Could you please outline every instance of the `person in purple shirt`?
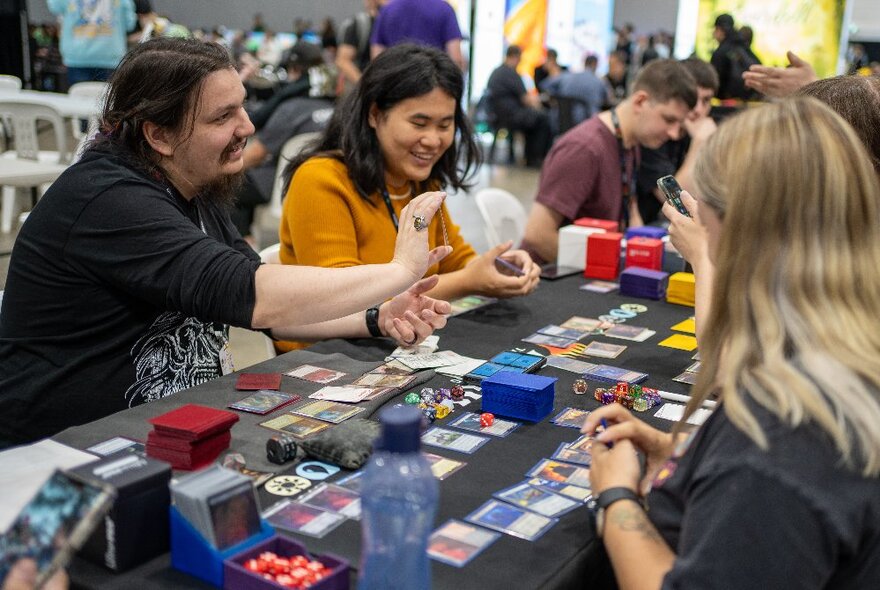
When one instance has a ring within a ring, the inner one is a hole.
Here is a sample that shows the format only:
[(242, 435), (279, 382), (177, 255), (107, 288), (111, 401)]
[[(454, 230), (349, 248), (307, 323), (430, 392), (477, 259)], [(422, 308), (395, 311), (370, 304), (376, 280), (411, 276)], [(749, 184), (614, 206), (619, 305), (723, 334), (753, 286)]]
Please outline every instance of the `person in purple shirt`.
[(464, 71), (465, 64), (461, 49), (461, 33), (454, 10), (445, 0), (391, 0), (388, 4), (381, 8), (374, 24), (371, 39), (371, 51), (373, 59), (386, 48), (406, 42), (431, 46), (447, 52), (452, 60)]

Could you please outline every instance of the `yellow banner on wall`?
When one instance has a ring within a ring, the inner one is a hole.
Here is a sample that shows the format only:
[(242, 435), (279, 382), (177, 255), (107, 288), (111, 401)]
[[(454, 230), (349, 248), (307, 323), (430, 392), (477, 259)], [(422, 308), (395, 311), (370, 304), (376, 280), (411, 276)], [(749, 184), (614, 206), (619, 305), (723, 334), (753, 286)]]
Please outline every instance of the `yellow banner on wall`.
[(748, 25), (754, 32), (752, 49), (765, 65), (778, 66), (787, 65), (786, 52), (790, 50), (812, 64), (819, 78), (836, 75), (842, 33), (846, 11), (846, 0), (699, 0), (696, 54), (707, 61), (718, 44), (713, 38), (714, 22), (718, 15), (726, 13), (733, 17), (736, 29)]
[(531, 78), (535, 69), (543, 63), (545, 58), (544, 37), (545, 37), (548, 0), (508, 0), (507, 9), (504, 25), (504, 35), (508, 45), (518, 45), (522, 50), (522, 58), (517, 69), (520, 74)]

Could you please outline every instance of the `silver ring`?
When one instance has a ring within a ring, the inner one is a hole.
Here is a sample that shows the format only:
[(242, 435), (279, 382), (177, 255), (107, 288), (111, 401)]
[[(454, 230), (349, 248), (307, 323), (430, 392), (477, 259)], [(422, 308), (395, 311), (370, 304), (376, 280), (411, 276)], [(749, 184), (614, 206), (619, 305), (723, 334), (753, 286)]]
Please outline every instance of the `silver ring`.
[(416, 214), (414, 214), (413, 226), (415, 230), (420, 231), (426, 229), (428, 225), (424, 216)]

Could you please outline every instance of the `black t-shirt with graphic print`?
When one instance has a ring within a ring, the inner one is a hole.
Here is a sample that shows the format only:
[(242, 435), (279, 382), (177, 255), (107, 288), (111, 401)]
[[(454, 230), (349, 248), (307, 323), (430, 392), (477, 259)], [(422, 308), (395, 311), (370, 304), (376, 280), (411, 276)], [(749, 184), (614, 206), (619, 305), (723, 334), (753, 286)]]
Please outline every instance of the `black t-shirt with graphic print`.
[(866, 478), (843, 466), (833, 442), (814, 425), (804, 425), (793, 429), (756, 404), (750, 405), (769, 442), (769, 449), (763, 451), (729, 420), (722, 405), (662, 469), (648, 498), (650, 519), (677, 555), (674, 567), (664, 578), (663, 589), (694, 588), (708, 589), (733, 588), (863, 589), (876, 587), (880, 576), (880, 478)]
[(59, 178), (38, 203), (23, 226), (14, 247), (0, 315), (0, 444), (27, 442), (190, 387), (220, 375), (220, 350), (227, 343), (228, 324), (249, 327), (255, 302), (255, 274), (260, 258), (246, 245), (221, 207), (199, 197), (189, 202), (163, 182), (138, 171), (117, 155), (93, 149)]

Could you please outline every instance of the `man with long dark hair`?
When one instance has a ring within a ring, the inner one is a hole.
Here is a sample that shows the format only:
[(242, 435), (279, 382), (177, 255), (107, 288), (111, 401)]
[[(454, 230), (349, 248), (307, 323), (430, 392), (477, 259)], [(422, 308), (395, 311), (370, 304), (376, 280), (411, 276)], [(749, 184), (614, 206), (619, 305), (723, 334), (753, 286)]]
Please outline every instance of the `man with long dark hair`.
[(412, 345), (445, 323), (448, 304), (421, 295), (437, 283), (432, 278), (410, 287), (450, 250), (442, 246), (429, 251), (426, 232), (420, 231), (442, 205), (442, 192), (418, 196), (404, 212), (392, 261), (342, 270), (260, 264), (259, 258), (243, 241), (229, 219), (228, 207), (241, 175), (244, 144), (254, 129), (243, 108), (245, 92), (227, 52), (219, 45), (179, 39), (155, 39), (139, 46), (126, 56), (110, 82), (99, 135), (80, 160), (55, 182), (23, 225), (12, 254), (7, 285), (0, 312), (0, 446), (29, 441), (198, 384), (232, 370), (228, 352), (228, 325), (269, 330), (281, 337), (314, 338), (386, 335)]

